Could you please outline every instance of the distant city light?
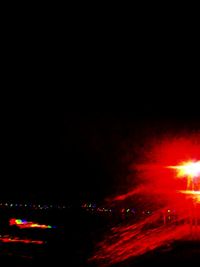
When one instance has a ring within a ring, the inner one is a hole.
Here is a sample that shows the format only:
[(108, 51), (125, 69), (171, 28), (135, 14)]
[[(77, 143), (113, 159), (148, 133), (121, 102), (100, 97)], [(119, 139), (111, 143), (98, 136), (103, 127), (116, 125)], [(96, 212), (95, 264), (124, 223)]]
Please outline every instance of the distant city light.
[(37, 209), (35, 210), (40, 209), (40, 210), (47, 209), (58, 209), (62, 210), (66, 209), (66, 206), (64, 205), (51, 205), (53, 204), (49, 205), (45, 204), (41, 205), (41, 204), (23, 203), (25, 204), (19, 203), (9, 203), (5, 202), (7, 203), (0, 203), (0, 207), (5, 208), (22, 208), (22, 209), (24, 208), (29, 209), (27, 208), (33, 209)]
[(50, 225), (46, 225), (34, 223), (30, 221), (22, 220), (24, 219), (19, 219), (11, 218), (9, 222), (10, 226), (16, 225), (17, 227), (22, 228), (39, 228), (43, 229), (54, 228), (56, 228)]

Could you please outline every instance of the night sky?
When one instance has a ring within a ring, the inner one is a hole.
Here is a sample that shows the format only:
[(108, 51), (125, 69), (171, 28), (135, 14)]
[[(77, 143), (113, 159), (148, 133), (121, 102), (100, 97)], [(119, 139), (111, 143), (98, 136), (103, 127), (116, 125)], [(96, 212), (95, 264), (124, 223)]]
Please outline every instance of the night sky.
[(127, 112), (115, 112), (73, 113), (65, 113), (64, 129), (62, 139), (64, 150), (64, 165), (69, 166), (65, 173), (69, 173), (72, 179), (69, 183), (69, 195), (78, 199), (101, 200), (110, 195), (125, 191), (129, 185), (127, 178), (129, 174), (129, 166), (133, 160), (137, 160), (137, 147), (148, 146), (148, 140), (158, 138), (166, 134), (170, 134), (174, 136), (182, 134), (189, 134), (199, 130), (199, 122), (198, 117), (193, 114), (188, 114), (150, 113), (140, 113), (134, 110)]
[(183, 113), (155, 112), (155, 110), (144, 112), (138, 112), (138, 108), (134, 108), (130, 111), (124, 112), (117, 111), (103, 112), (69, 112), (64, 110), (57, 112), (42, 111), (20, 112), (12, 113), (9, 120), (2, 121), (3, 129), (2, 149), (1, 190), (1, 198), (8, 200), (18, 200), (22, 201), (27, 200), (55, 202), (76, 202), (89, 200), (100, 202), (106, 197), (121, 192), (125, 192), (128, 185), (127, 177), (129, 173), (128, 166), (137, 156), (134, 147), (141, 146), (145, 143), (148, 138), (153, 136), (157, 138), (164, 133), (168, 132), (175, 134), (185, 131), (190, 132), (199, 130), (199, 121), (197, 113), (189, 114)]
[[(8, 103), (2, 112), (1, 127), (2, 131), (1, 148), (1, 185), (0, 194), (2, 199), (43, 200), (53, 201), (94, 200), (101, 200), (127, 186), (125, 181), (128, 171), (128, 165), (134, 156), (130, 147), (135, 146), (149, 135), (159, 136), (160, 131), (177, 131), (182, 128), (193, 129), (199, 127), (198, 114), (194, 111), (195, 116), (189, 114), (191, 107), (198, 111), (199, 101), (197, 94), (190, 94), (190, 88), (199, 88), (195, 84), (193, 76), (197, 71), (196, 69), (189, 78), (188, 70), (193, 64), (187, 64), (183, 42), (176, 44), (174, 39), (177, 35), (171, 40), (163, 29), (153, 32), (152, 27), (145, 23), (144, 28), (138, 27), (139, 21), (131, 31), (125, 26), (106, 23), (102, 30), (101, 17), (96, 25), (93, 20), (80, 19), (77, 13), (69, 23), (59, 23), (58, 27), (54, 26), (42, 28), (40, 22), (37, 31), (33, 22), (33, 28), (22, 29), (27, 23), (22, 23), (23, 27), (16, 26), (16, 40), (9, 40), (4, 44), (9, 51), (5, 55), (6, 84), (8, 88), (15, 88), (17, 98), (8, 89)], [(57, 89), (64, 89), (67, 96), (63, 97), (64, 103), (54, 104), (54, 95)], [(17, 87), (25, 89), (30, 95), (24, 93), (20, 96)], [(179, 88), (178, 97), (174, 100), (175, 88)], [(53, 100), (47, 100), (51, 90), (53, 91)], [(74, 92), (75, 96), (73, 100), (70, 99), (70, 92)], [(43, 88), (48, 91), (42, 96), (41, 92)], [(108, 90), (112, 91), (110, 100), (108, 96)], [(87, 96), (86, 92), (87, 88), (92, 89)], [(14, 99), (14, 106), (10, 100), (12, 95)], [(35, 93), (35, 89), (39, 89), (39, 94)], [(88, 107), (88, 102), (94, 105)], [(105, 96), (102, 89), (106, 89)], [(38, 100), (42, 101), (38, 107)], [(33, 102), (29, 108), (29, 101)], [(183, 95), (186, 101), (182, 101)], [(106, 106), (103, 100), (107, 100)], [(79, 100), (83, 107), (78, 104)]]

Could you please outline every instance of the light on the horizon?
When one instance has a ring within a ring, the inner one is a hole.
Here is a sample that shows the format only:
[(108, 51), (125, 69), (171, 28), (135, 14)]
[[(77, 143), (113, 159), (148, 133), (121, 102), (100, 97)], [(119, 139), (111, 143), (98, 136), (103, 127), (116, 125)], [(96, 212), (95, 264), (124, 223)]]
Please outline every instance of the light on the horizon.
[(200, 161), (192, 162), (194, 161), (188, 161), (190, 162), (185, 162), (181, 165), (175, 166), (169, 166), (169, 168), (174, 169), (178, 170), (177, 171), (177, 176), (179, 177), (190, 176), (192, 178), (200, 176)]

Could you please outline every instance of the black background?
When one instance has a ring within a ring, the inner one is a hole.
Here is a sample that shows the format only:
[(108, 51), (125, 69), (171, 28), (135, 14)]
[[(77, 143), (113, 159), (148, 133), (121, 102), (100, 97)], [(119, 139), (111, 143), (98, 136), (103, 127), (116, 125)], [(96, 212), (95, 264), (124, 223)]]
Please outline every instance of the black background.
[(148, 135), (148, 130), (153, 134), (161, 129), (165, 131), (175, 131), (180, 129), (197, 130), (199, 126), (199, 102), (198, 91), (199, 85), (197, 69), (192, 61), (196, 57), (192, 50), (186, 55), (184, 45), (184, 32), (179, 31), (179, 37), (167, 30), (166, 26), (160, 27), (156, 21), (152, 26), (139, 20), (131, 27), (126, 27), (119, 23), (114, 22), (102, 24), (102, 18), (94, 22), (95, 16), (90, 19), (82, 18), (78, 20), (70, 18), (51, 23), (46, 22), (39, 25), (32, 23), (26, 24), (23, 20), (9, 26), (9, 31), (5, 31), (4, 47), (2, 51), (4, 56), (2, 75), (2, 92), (7, 94), (2, 96), (1, 115), (1, 199), (25, 200), (62, 201), (102, 200), (106, 196), (118, 190), (118, 181), (126, 177), (127, 163), (122, 159), (128, 150), (126, 141), (137, 142), (140, 136)]
[(8, 200), (18, 200), (58, 202), (77, 202), (86, 200), (97, 201), (101, 201), (106, 197), (116, 193), (123, 189), (122, 179), (126, 179), (128, 172), (128, 165), (131, 159), (127, 159), (127, 155), (131, 156), (132, 151), (130, 146), (137, 146), (139, 141), (141, 143), (149, 136), (155, 136), (159, 138), (160, 134), (173, 132), (175, 134), (182, 131), (193, 132), (199, 130), (199, 122), (198, 113), (181, 112), (176, 112), (170, 113), (165, 110), (157, 108), (148, 112), (143, 107), (141, 113), (141, 105), (137, 105), (131, 110), (125, 112), (119, 111), (74, 111), (44, 109), (44, 107), (18, 110), (13, 111), (2, 119), (2, 128), (1, 153), (2, 157), (1, 166), (1, 198)]

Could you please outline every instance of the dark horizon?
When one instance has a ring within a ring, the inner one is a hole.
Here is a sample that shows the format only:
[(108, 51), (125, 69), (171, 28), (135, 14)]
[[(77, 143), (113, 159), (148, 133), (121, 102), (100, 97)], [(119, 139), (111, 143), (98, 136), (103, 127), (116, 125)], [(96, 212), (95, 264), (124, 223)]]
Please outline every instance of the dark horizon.
[(124, 158), (129, 152), (128, 146), (146, 139), (149, 135), (158, 137), (166, 132), (177, 134), (183, 132), (191, 133), (200, 129), (198, 114), (187, 114), (164, 112), (158, 110), (154, 111), (139, 112), (139, 109), (134, 109), (128, 112), (65, 112), (60, 112), (53, 114), (43, 112), (18, 114), (14, 115), (11, 121), (6, 120), (2, 123), (4, 130), (2, 146), (2, 154), (3, 158), (2, 169), (1, 199), (26, 200), (36, 200), (44, 199), (51, 202), (64, 202), (86, 200), (102, 201), (105, 197), (116, 192), (122, 184), (122, 177), (126, 178), (128, 162)]

